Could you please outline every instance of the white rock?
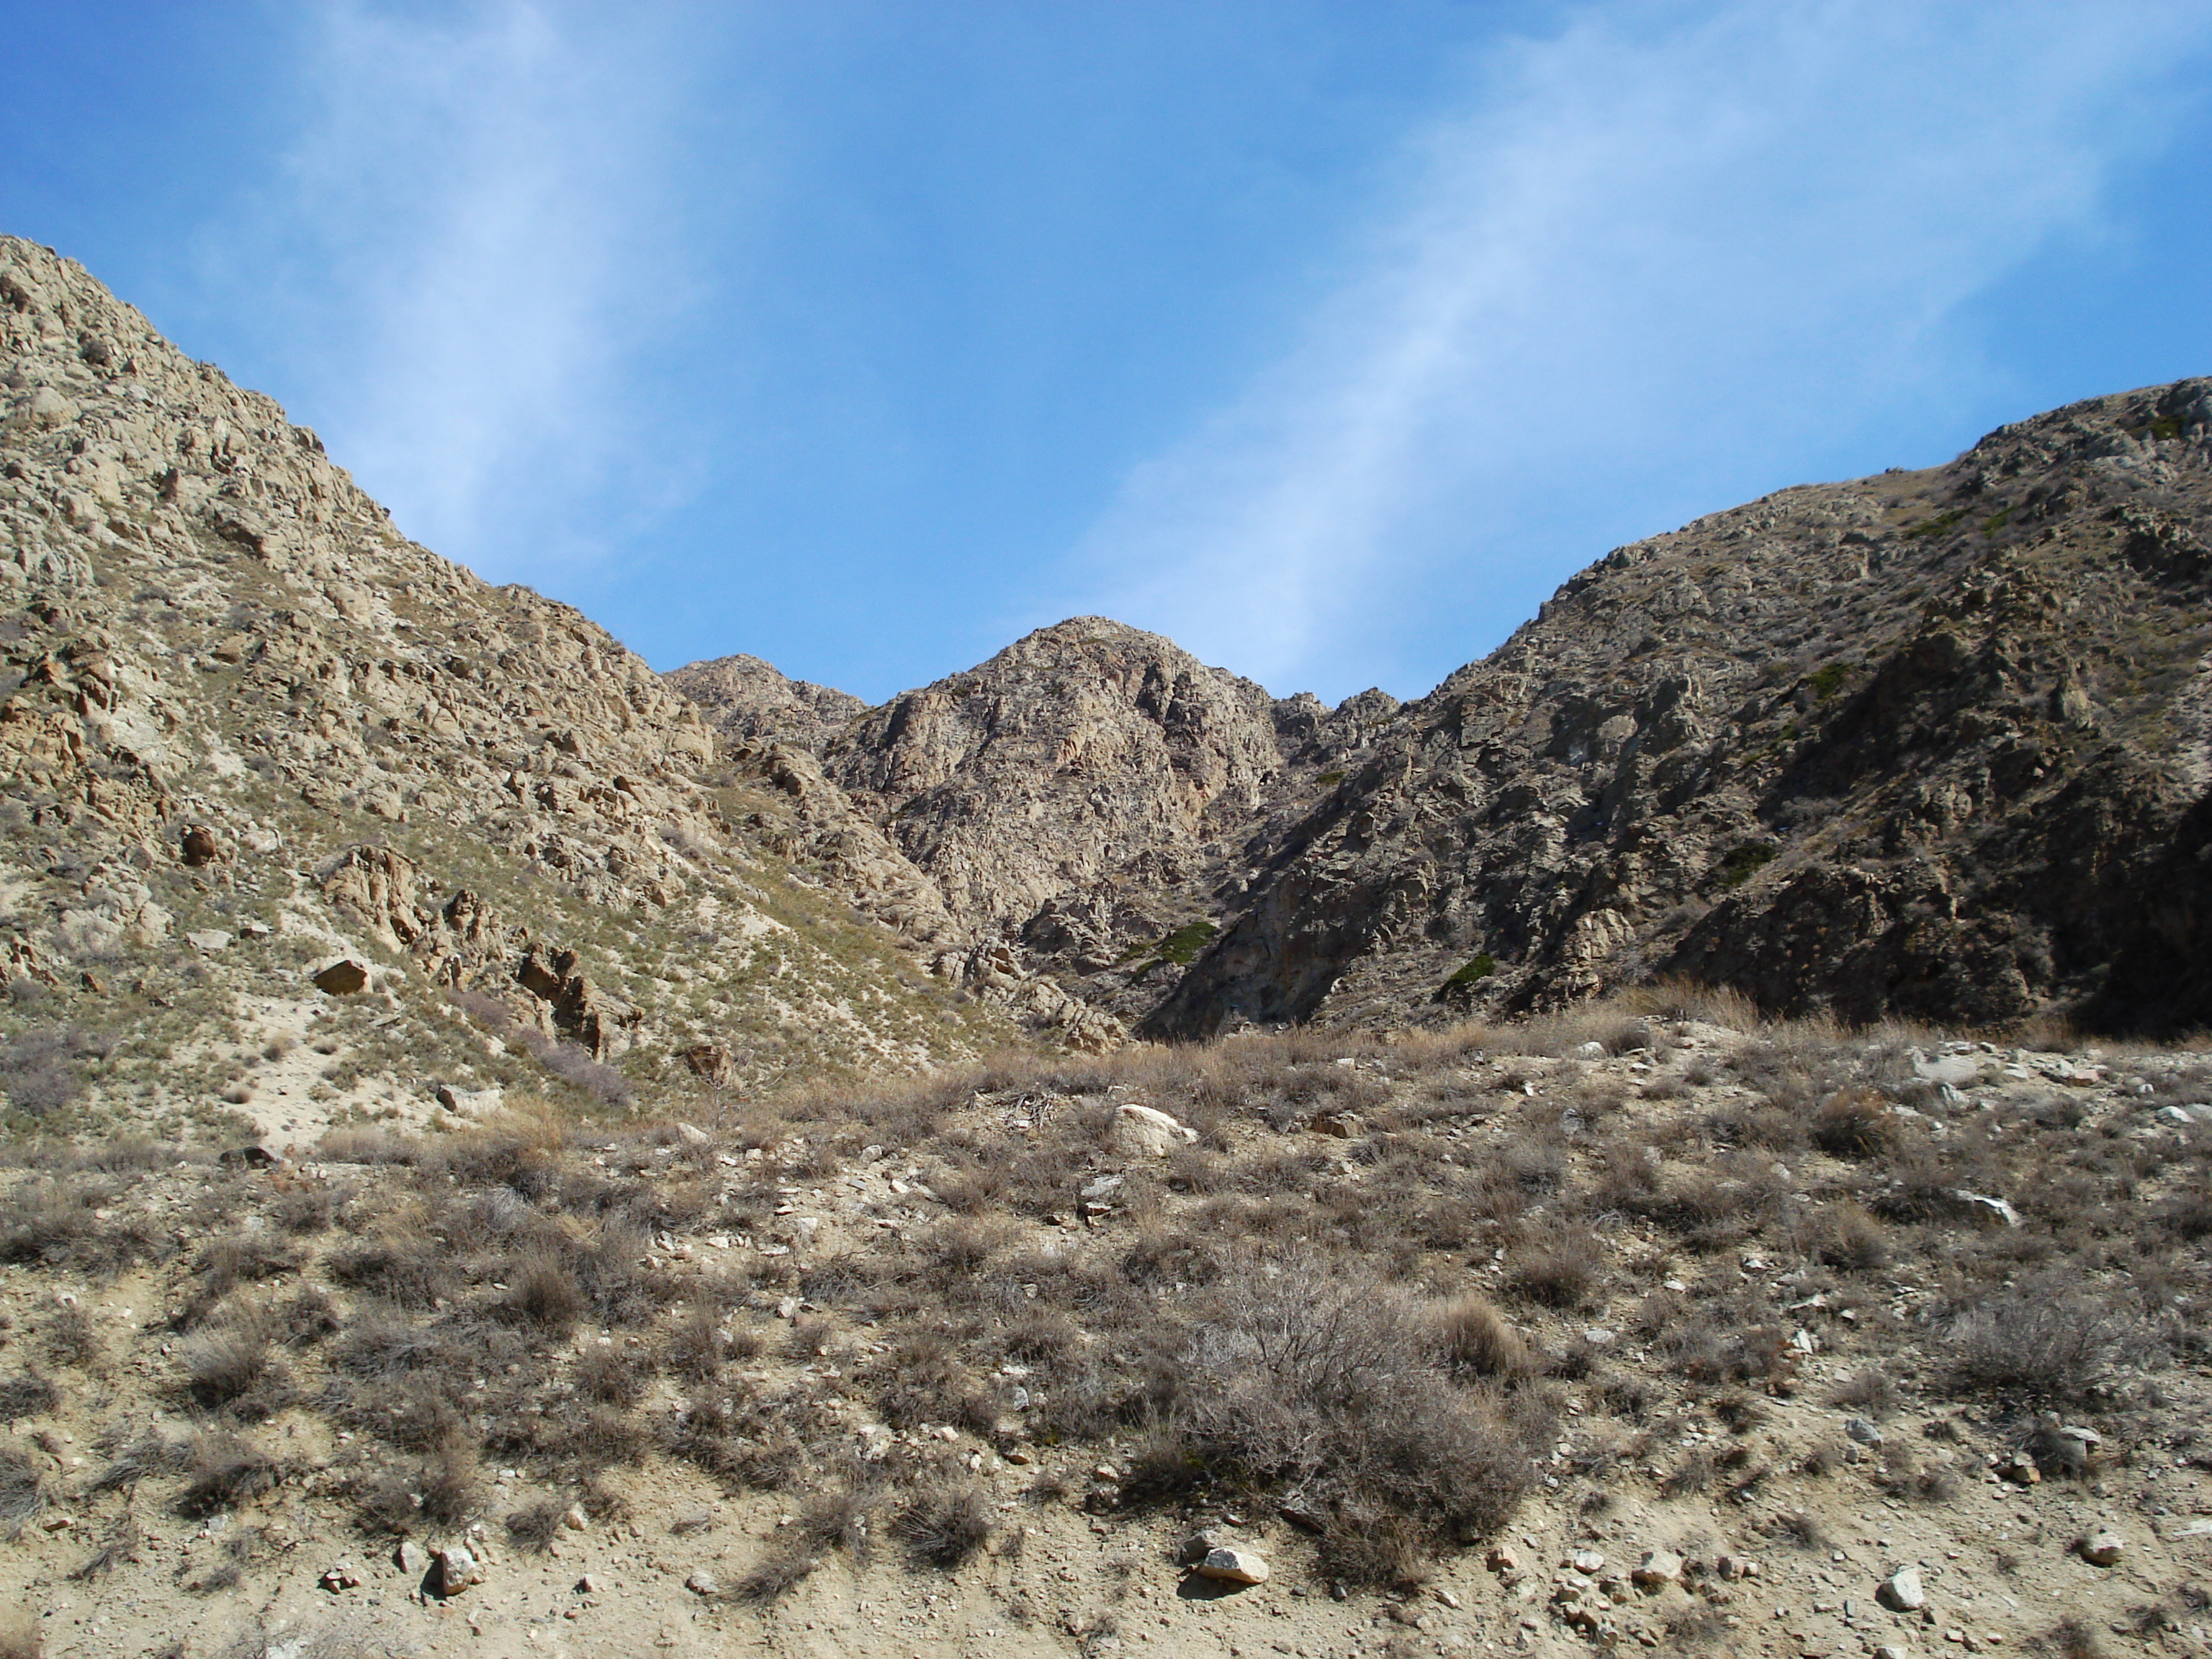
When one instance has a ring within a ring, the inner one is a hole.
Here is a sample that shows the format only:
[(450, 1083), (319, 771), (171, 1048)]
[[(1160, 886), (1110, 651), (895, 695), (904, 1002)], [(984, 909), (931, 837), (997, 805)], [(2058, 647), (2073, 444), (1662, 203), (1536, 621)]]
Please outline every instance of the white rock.
[(233, 943), (233, 936), (227, 932), (213, 929), (191, 930), (184, 937), (198, 950), (206, 953), (216, 953), (227, 948)]
[(2125, 1549), (2125, 1540), (2117, 1533), (2108, 1528), (2100, 1528), (2084, 1538), (2080, 1543), (2079, 1553), (2084, 1560), (2098, 1567), (2109, 1567), (2117, 1564)]
[(440, 1085), (435, 1092), (439, 1103), (448, 1110), (465, 1115), (476, 1116), (495, 1112), (503, 1105), (503, 1091), (496, 1087), (477, 1090), (461, 1090), (448, 1085)]
[(1964, 1189), (1954, 1189), (1953, 1195), (1983, 1218), (2002, 1222), (2007, 1228), (2015, 1228), (2021, 1224), (2018, 1212), (2007, 1200)]
[(1137, 1104), (1124, 1104), (1115, 1109), (1109, 1131), (1109, 1141), (1114, 1151), (1124, 1156), (1166, 1156), (1178, 1146), (1196, 1141), (1196, 1133), (1164, 1112)]
[(1196, 1570), (1201, 1576), (1221, 1581), (1245, 1584), (1256, 1584), (1267, 1581), (1271, 1570), (1266, 1560), (1253, 1551), (1228, 1547), (1211, 1549)]
[(1876, 1595), (1881, 1604), (1893, 1612), (1918, 1612), (1925, 1604), (1925, 1592), (1917, 1568), (1908, 1566), (1898, 1569), (1878, 1586)]
[(1638, 1585), (1654, 1589), (1680, 1580), (1683, 1569), (1683, 1559), (1674, 1552), (1662, 1549), (1648, 1552), (1638, 1566), (1632, 1571), (1632, 1578)]

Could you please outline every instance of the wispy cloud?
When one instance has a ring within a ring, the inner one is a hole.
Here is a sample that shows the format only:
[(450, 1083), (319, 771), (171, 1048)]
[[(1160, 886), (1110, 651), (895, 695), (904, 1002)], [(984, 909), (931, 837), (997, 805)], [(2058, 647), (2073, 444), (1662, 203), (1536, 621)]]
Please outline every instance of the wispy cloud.
[(1355, 639), (1370, 659), (1378, 611), (1419, 611), (1447, 560), (1452, 591), (1477, 603), (1484, 580), (1518, 585), (1546, 526), (1573, 522), (1575, 497), (1670, 499), (1681, 474), (1806, 454), (1977, 377), (1972, 340), (1954, 325), (1960, 306), (2059, 232), (2093, 223), (2112, 167), (2156, 142), (2168, 73), (2212, 35), (2207, 9), (2152, 4), (1768, 3), (1589, 5), (1547, 40), (1519, 41), (1469, 67), (1464, 105), (1413, 144), (1349, 276), (1278, 363), (1178, 447), (1137, 468), (1080, 551), (1091, 606), (1170, 633), (1196, 651), (1282, 687), (1339, 677)]
[(308, 386), (331, 445), (412, 535), (501, 577), (533, 574), (591, 552), (622, 523), (622, 498), (667, 491), (684, 464), (641, 414), (635, 363), (659, 338), (687, 297), (675, 206), (665, 185), (685, 90), (685, 42), (696, 38), (667, 8), (599, 8), (498, 0), (443, 9), (350, 0), (313, 12), (298, 32), (298, 137), (254, 223), (222, 228), (232, 280), (267, 282), (269, 302), (284, 311), (295, 383)]

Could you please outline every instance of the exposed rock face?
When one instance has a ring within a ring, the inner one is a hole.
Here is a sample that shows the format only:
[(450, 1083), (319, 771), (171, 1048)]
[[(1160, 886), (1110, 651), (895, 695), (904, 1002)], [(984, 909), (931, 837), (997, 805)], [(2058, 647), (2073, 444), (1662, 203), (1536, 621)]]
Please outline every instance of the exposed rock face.
[(1151, 1016), (1154, 1033), (1191, 1036), (1242, 1020), (1403, 1020), (1431, 1007), (1525, 1008), (1668, 972), (1740, 988), (1773, 1011), (1990, 1024), (2060, 1006), (2105, 1026), (2186, 1026), (2212, 1018), (2212, 971), (2201, 945), (2212, 924), (2212, 669), (2211, 383), (2199, 380), (2094, 400), (1994, 432), (1948, 467), (1784, 492), (1615, 552), (1572, 580), (1502, 648), (1402, 710), (1346, 787), (1264, 849), (1265, 872), (1237, 918)]
[(818, 753), (827, 743), (868, 710), (863, 700), (841, 690), (784, 677), (768, 663), (757, 657), (739, 654), (689, 665), (667, 675), (668, 684), (699, 707), (707, 720), (734, 740), (774, 740)]
[[(903, 1066), (1003, 1036), (1006, 1024), (959, 1013), (916, 977), (891, 940), (793, 884), (744, 820), (775, 811), (776, 786), (753, 776), (707, 782), (720, 744), (690, 702), (577, 612), (520, 587), (495, 588), (410, 541), (274, 403), (182, 356), (78, 267), (26, 242), (0, 238), (0, 877), (14, 920), (0, 930), (0, 974), (75, 993), (82, 977), (167, 1006), (186, 993), (221, 1019), (229, 998), (308, 995), (302, 968), (345, 957), (373, 969), (372, 994), (475, 992), (505, 1005), (520, 1022), (652, 1073), (688, 1077), (679, 1050), (714, 1041), (732, 1084), (780, 1073), (801, 1054)], [(177, 989), (162, 941), (185, 933), (238, 935)]]
[[(1212, 933), (1245, 878), (1245, 847), (1283, 830), (1342, 776), (1341, 763), (1395, 712), (1395, 700), (1370, 690), (1333, 712), (1310, 694), (1278, 701), (1256, 684), (1200, 663), (1169, 641), (1103, 618), (1080, 617), (1034, 633), (976, 668), (896, 698), (827, 736), (809, 714), (768, 742), (778, 710), (812, 708), (817, 689), (766, 683), (752, 665), (733, 683), (720, 664), (694, 665), (671, 676), (733, 740), (732, 761), (789, 797), (796, 827), (774, 844), (811, 862), (860, 908), (928, 947), (937, 971), (1066, 1031), (1083, 1030), (1084, 1021), (1064, 1010), (1040, 1017), (1039, 973), (1068, 983), (1079, 1000), (1124, 1016), (1144, 1013)], [(818, 766), (793, 750), (818, 747)]]

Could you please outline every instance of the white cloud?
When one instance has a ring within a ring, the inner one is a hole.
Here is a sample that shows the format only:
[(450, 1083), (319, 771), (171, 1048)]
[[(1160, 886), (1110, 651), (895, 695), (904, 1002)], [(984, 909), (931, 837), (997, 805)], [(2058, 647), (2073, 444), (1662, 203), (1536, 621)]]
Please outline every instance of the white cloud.
[(1092, 607), (1168, 632), (1200, 653), (1285, 688), (1334, 676), (1378, 608), (1417, 606), (1442, 559), (1462, 590), (1525, 570), (1528, 533), (1577, 491), (1663, 495), (1668, 476), (1711, 468), (1717, 450), (1786, 459), (1927, 397), (1957, 398), (1980, 372), (1957, 308), (2059, 231), (2091, 224), (2111, 169), (2156, 141), (2167, 73), (2212, 33), (2206, 8), (2148, 4), (1808, 3), (1587, 6), (1550, 39), (1513, 43), (1471, 67), (1465, 105), (1414, 143), (1350, 277), (1274, 367), (1177, 447), (1138, 467), (1079, 552)]
[(349, 1), (315, 12), (301, 33), (299, 137), (230, 270), (231, 281), (270, 280), (242, 260), (274, 267), (270, 301), (289, 313), (283, 337), (332, 448), (412, 535), (494, 575), (525, 575), (594, 550), (579, 521), (611, 532), (621, 508), (574, 509), (599, 492), (665, 490), (682, 459), (654, 455), (636, 428), (632, 360), (662, 332), (684, 295), (681, 251), (670, 241), (671, 204), (662, 187), (684, 92), (684, 40), (664, 9), (597, 9), (501, 0), (439, 10)]

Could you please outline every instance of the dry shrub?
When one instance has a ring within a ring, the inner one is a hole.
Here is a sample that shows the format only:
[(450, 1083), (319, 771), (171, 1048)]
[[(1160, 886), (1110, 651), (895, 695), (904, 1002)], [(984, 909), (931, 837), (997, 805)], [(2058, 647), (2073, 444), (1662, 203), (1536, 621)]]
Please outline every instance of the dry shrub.
[(641, 1350), (592, 1346), (577, 1358), (572, 1376), (579, 1391), (590, 1400), (606, 1405), (633, 1406), (641, 1398), (657, 1368), (649, 1354)]
[(1571, 1310), (1585, 1304), (1599, 1281), (1604, 1261), (1603, 1247), (1586, 1228), (1562, 1227), (1537, 1237), (1511, 1252), (1507, 1282), (1514, 1293), (1524, 1299), (1557, 1309)]
[(926, 1425), (945, 1425), (988, 1432), (997, 1418), (996, 1403), (988, 1388), (962, 1358), (952, 1342), (938, 1333), (923, 1333), (915, 1337), (893, 1355), (887, 1370), (890, 1377), (878, 1396), (878, 1409), (884, 1423), (902, 1431)]
[(177, 1501), (179, 1510), (187, 1516), (202, 1519), (232, 1509), (276, 1487), (284, 1471), (276, 1459), (237, 1435), (224, 1433), (196, 1436), (190, 1449), (189, 1478)]
[(545, 1553), (558, 1536), (563, 1526), (564, 1506), (554, 1500), (543, 1500), (508, 1514), (502, 1523), (510, 1539), (520, 1547), (538, 1553)]
[(1824, 1206), (1811, 1218), (1809, 1253), (1823, 1264), (1848, 1271), (1869, 1270), (1884, 1266), (1891, 1257), (1887, 1235), (1879, 1221), (1857, 1204), (1842, 1202)]
[(1436, 1335), (1454, 1371), (1475, 1377), (1510, 1379), (1524, 1375), (1531, 1364), (1527, 1343), (1488, 1300), (1479, 1294), (1468, 1293), (1454, 1298), (1434, 1310)]
[(550, 1249), (536, 1249), (507, 1267), (507, 1315), (556, 1336), (566, 1336), (584, 1315), (584, 1289), (571, 1266)]
[(83, 1370), (94, 1370), (105, 1351), (97, 1327), (89, 1314), (80, 1304), (62, 1308), (48, 1323), (44, 1333), (47, 1354), (56, 1364)]
[(892, 1522), (891, 1529), (913, 1565), (951, 1571), (964, 1564), (981, 1551), (989, 1538), (992, 1502), (988, 1491), (974, 1482), (939, 1480), (924, 1483), (908, 1496)]
[(1185, 1337), (1176, 1370), (1177, 1391), (1162, 1405), (1164, 1426), (1181, 1437), (1194, 1462), (1222, 1478), (1297, 1492), (1306, 1502), (1342, 1513), (1398, 1517), (1428, 1543), (1491, 1532), (1511, 1514), (1533, 1478), (1525, 1436), (1534, 1425), (1516, 1423), (1511, 1408), (1528, 1402), (1453, 1382), (1424, 1310), (1372, 1276), (1302, 1257), (1290, 1263), (1249, 1262), (1224, 1280)]
[(452, 1292), (452, 1269), (446, 1250), (434, 1242), (423, 1237), (392, 1234), (334, 1253), (325, 1258), (324, 1269), (336, 1281), (410, 1310), (426, 1310)]
[(15, 1445), (0, 1445), (0, 1532), (13, 1540), (45, 1510), (47, 1498), (44, 1475), (27, 1451)]
[(2093, 1628), (2080, 1618), (2069, 1617), (2033, 1639), (2030, 1645), (2046, 1659), (2104, 1659), (2104, 1650)]
[(32, 1373), (0, 1379), (0, 1426), (12, 1426), (20, 1418), (40, 1415), (54, 1408), (61, 1396), (53, 1383), (43, 1376)]
[(1624, 1007), (1637, 1012), (1674, 1021), (1694, 1020), (1743, 1033), (1757, 1032), (1763, 1023), (1756, 1002), (1735, 988), (1710, 986), (1679, 978), (1669, 978), (1625, 989), (1619, 999)]
[(1820, 1149), (1838, 1158), (1858, 1159), (1876, 1157), (1887, 1150), (1896, 1140), (1896, 1120), (1885, 1099), (1871, 1090), (1851, 1089), (1836, 1091), (1821, 1103), (1812, 1125), (1811, 1139)]
[(1875, 1418), (1883, 1418), (1898, 1409), (1901, 1396), (1896, 1383), (1879, 1366), (1868, 1366), (1839, 1382), (1828, 1395), (1829, 1403), (1838, 1408), (1860, 1410)]
[(199, 1334), (183, 1346), (185, 1386), (196, 1405), (212, 1408), (240, 1403), (263, 1384), (281, 1378), (281, 1369), (270, 1353), (270, 1333), (259, 1318), (246, 1318), (225, 1328)]
[(2118, 1358), (2142, 1345), (2144, 1334), (2138, 1322), (2099, 1298), (2047, 1284), (1992, 1294), (1958, 1314), (1945, 1334), (1951, 1357), (1950, 1382), (1956, 1391), (2049, 1398), (2061, 1401), (2076, 1399)]

